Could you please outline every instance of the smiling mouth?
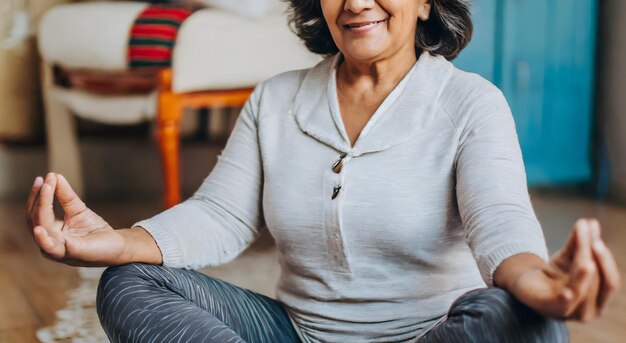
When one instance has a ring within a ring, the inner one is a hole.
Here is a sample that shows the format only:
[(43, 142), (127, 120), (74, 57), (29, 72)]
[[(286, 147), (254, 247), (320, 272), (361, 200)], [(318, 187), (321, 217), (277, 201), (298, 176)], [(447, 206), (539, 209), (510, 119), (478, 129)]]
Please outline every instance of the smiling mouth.
[(348, 24), (344, 25), (344, 27), (349, 29), (356, 28), (364, 28), (369, 26), (373, 26), (383, 22), (387, 20), (388, 19), (383, 19), (383, 20), (367, 22), (357, 23), (352, 24)]

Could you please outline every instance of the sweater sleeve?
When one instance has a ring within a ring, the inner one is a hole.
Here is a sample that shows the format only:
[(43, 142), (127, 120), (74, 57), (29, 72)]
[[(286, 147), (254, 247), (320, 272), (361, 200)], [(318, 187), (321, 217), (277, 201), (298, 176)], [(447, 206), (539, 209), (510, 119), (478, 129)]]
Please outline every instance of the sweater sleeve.
[(248, 100), (238, 118), (225, 147), (218, 157), (217, 163), (200, 187), (191, 198), (151, 218), (138, 222), (134, 226), (142, 227), (150, 233), (160, 248), (165, 266), (192, 269), (223, 264), (233, 259), (249, 246), (258, 236), (260, 228), (264, 225), (262, 210), (262, 166), (257, 133), (258, 106), (262, 85), (259, 85)]
[(513, 255), (521, 253), (532, 253), (546, 260), (548, 255), (542, 230), (530, 202), (524, 165), (513, 118), (510, 109), (502, 92), (494, 88), (478, 98), (468, 110), (468, 115), (460, 134), (460, 140), (456, 163), (456, 192), (459, 209), (464, 227), (466, 240), (477, 262), (482, 278), (488, 286), (493, 286), (493, 273), (502, 261)]

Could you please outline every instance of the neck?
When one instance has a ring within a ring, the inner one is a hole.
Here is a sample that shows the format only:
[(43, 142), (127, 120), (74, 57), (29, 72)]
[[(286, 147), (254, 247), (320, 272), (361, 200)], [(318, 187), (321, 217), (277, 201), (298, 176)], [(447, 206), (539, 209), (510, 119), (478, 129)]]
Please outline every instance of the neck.
[(413, 45), (408, 49), (404, 49), (404, 51), (392, 54), (391, 56), (373, 61), (361, 61), (353, 59), (346, 55), (342, 55), (343, 60), (339, 62), (337, 74), (342, 83), (355, 86), (359, 85), (368, 88), (384, 88), (393, 87), (399, 83), (417, 61), (417, 57)]

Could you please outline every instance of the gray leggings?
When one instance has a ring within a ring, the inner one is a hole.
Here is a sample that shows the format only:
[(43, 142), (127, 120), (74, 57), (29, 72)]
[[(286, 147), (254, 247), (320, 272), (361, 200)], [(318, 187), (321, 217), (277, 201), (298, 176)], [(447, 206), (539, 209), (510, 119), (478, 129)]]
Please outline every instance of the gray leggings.
[[(220, 342), (279, 343), (300, 342), (282, 304), (275, 300), (194, 271), (134, 263), (126, 265), (108, 268), (102, 276), (98, 290), (97, 310), (102, 325), (111, 342)], [(444, 342), (569, 342), (567, 329), (562, 321), (547, 319), (536, 314), (504, 290), (497, 288), (485, 288), (471, 291), (458, 298), (450, 308), (447, 319), (420, 338), (419, 343)]]

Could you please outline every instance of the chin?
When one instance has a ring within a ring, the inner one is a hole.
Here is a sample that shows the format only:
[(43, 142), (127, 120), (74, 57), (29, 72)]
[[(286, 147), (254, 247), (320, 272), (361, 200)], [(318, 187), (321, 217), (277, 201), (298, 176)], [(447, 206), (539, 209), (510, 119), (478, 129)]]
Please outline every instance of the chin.
[(380, 56), (384, 55), (384, 49), (354, 49), (352, 50), (342, 51), (343, 57), (362, 62), (377, 60)]

